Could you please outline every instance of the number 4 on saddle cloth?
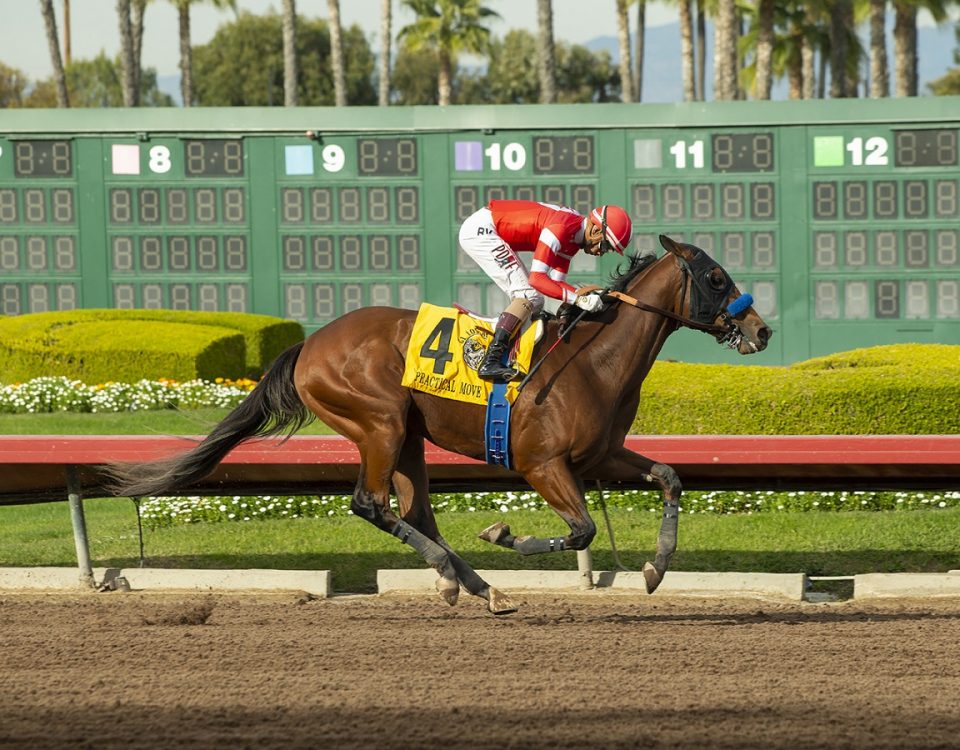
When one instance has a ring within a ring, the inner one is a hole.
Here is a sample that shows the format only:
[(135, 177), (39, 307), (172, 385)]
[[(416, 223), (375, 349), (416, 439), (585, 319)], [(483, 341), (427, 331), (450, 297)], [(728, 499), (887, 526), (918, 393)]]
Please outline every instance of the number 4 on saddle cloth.
[[(487, 406), (486, 432), (487, 462), (509, 467), (509, 420), (510, 406), (516, 398), (522, 377), (505, 384), (494, 384), (480, 379), (477, 371), (492, 340), (495, 319), (480, 318), (461, 308), (438, 307), (424, 302), (420, 307), (407, 350), (402, 385), (440, 397)], [(510, 362), (522, 375), (529, 370), (534, 346), (544, 330), (543, 321), (535, 320), (520, 333), (507, 357)]]

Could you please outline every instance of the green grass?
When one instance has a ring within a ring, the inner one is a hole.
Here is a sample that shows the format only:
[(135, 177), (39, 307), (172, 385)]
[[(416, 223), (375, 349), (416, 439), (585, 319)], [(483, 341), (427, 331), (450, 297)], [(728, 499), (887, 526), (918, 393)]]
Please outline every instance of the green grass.
[[(812, 575), (848, 575), (871, 572), (932, 572), (960, 568), (960, 509), (905, 512), (792, 513), (722, 516), (681, 516), (679, 547), (672, 570), (806, 573)], [(358, 518), (345, 518), (273, 520), (166, 527), (144, 531), (146, 563), (149, 567), (213, 568), (327, 569), (333, 571), (333, 588), (340, 592), (374, 592), (376, 571), (382, 568), (419, 568), (425, 565), (412, 550)], [(496, 520), (507, 520), (515, 533), (551, 536), (566, 532), (564, 523), (552, 512), (517, 511), (505, 514), (489, 512), (439, 514), (438, 518), (444, 537), (478, 569), (576, 569), (574, 552), (525, 557), (478, 540), (477, 533)], [(0, 566), (75, 566), (76, 559), (67, 503), (0, 507)], [(140, 563), (134, 503), (125, 499), (98, 499), (85, 502), (92, 559), (96, 567), (135, 567)], [(637, 570), (653, 554), (658, 526), (658, 514), (611, 511), (617, 546), (625, 566)], [(601, 516), (596, 519), (601, 529), (592, 547), (595, 570), (612, 569), (613, 559)]]
[[(67, 412), (32, 414), (0, 414), (0, 435), (56, 434), (71, 435), (112, 435), (119, 434), (142, 435), (194, 435), (205, 434), (227, 415), (228, 409), (207, 408), (192, 410), (177, 410), (141, 411), (117, 413), (81, 413)], [(297, 434), (333, 434), (332, 430), (318, 420), (303, 429)]]

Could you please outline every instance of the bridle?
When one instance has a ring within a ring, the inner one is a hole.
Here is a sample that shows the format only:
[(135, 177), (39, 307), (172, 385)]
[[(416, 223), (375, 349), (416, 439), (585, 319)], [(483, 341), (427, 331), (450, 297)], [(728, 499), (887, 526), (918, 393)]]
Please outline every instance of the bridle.
[[(726, 275), (727, 282), (722, 291), (710, 293), (696, 274), (705, 267), (704, 279), (717, 264), (701, 251), (695, 257), (692, 265), (678, 255), (674, 256), (680, 265), (683, 277), (680, 307), (682, 311), (686, 295), (688, 276), (693, 287), (703, 295), (716, 298), (706, 314), (713, 315), (705, 320), (693, 319), (641, 301), (622, 292), (606, 289), (598, 290), (601, 296), (613, 298), (642, 310), (654, 313), (675, 321), (682, 326), (714, 335), (718, 343), (736, 349), (744, 337), (733, 319), (753, 304), (753, 297), (749, 294), (742, 294), (721, 311), (726, 298), (734, 285), (732, 280)], [(518, 394), (532, 378), (549, 355), (586, 314), (586, 309), (582, 311), (559, 332), (556, 340), (532, 367), (517, 387)], [(703, 302), (698, 302), (696, 316), (703, 317)], [(714, 323), (717, 317), (721, 317), (722, 325)], [(691, 293), (691, 309), (695, 299)]]
[[(715, 337), (718, 342), (731, 348), (738, 348), (743, 336), (733, 319), (753, 303), (752, 295), (742, 294), (724, 308), (726, 300), (735, 284), (725, 272), (726, 282), (722, 289), (707, 289), (705, 280), (713, 269), (719, 266), (702, 251), (697, 253), (691, 261), (677, 255), (673, 256), (679, 264), (683, 278), (679, 309), (683, 311), (688, 285), (691, 289), (690, 317), (646, 303), (619, 291), (606, 291), (605, 295), (640, 309), (658, 314), (676, 322), (681, 326), (705, 332)], [(721, 323), (714, 322), (719, 318)]]

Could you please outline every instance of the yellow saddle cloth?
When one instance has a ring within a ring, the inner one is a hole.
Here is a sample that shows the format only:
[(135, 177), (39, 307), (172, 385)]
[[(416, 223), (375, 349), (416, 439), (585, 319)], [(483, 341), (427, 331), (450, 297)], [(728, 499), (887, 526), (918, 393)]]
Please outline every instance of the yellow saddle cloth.
[[(402, 385), (417, 390), (450, 399), (485, 405), (493, 384), (479, 378), (477, 371), (492, 340), (494, 321), (477, 318), (457, 309), (423, 303), (420, 307), (407, 350)], [(533, 349), (543, 324), (538, 320), (522, 333), (512, 353), (515, 360), (510, 364), (521, 372), (521, 376), (507, 384), (507, 399), (511, 404), (517, 396), (517, 387), (530, 366)]]

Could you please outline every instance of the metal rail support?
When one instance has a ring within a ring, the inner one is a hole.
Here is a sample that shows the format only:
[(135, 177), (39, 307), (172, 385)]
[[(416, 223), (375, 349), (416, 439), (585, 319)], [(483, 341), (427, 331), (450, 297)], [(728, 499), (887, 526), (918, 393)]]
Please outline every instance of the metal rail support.
[(72, 465), (65, 466), (69, 505), (80, 576), (79, 580), (81, 585), (93, 588), (95, 584), (91, 562), (80, 484), (77, 467)]

